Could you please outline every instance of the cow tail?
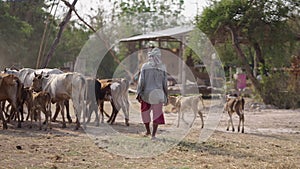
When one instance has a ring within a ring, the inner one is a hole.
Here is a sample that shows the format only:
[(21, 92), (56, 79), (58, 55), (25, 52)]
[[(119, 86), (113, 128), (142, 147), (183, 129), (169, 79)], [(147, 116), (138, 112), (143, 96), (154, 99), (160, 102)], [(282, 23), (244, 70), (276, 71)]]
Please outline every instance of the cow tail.
[(47, 92), (47, 100), (48, 98), (47, 103), (47, 108), (46, 106), (47, 110), (45, 111), (50, 112), (51, 110), (51, 97), (50, 93)]

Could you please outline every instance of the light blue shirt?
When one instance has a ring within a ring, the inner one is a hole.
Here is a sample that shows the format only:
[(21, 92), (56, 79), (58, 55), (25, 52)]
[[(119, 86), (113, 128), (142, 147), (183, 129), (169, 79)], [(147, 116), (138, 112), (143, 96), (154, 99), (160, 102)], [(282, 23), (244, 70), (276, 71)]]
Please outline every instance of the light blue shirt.
[(150, 104), (154, 104), (165, 103), (167, 102), (167, 96), (168, 92), (167, 87), (167, 75), (165, 65), (161, 64), (154, 66), (149, 62), (143, 64), (139, 78), (137, 90), (137, 94), (141, 96), (142, 100)]

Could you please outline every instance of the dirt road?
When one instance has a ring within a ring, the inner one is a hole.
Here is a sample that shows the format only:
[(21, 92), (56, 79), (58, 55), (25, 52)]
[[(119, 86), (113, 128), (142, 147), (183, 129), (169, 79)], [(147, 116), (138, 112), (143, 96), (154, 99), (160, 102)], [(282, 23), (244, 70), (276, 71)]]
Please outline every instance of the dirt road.
[[(117, 119), (117, 123), (111, 127), (113, 130), (130, 139), (139, 140), (143, 141), (142, 147), (136, 146), (146, 152), (152, 151), (153, 156), (145, 157), (139, 153), (135, 158), (131, 158), (121, 154), (114, 153), (114, 148), (106, 145), (116, 145), (122, 148), (122, 141), (118, 140), (104, 139), (108, 131), (102, 132), (99, 128), (106, 126), (104, 123), (97, 128), (92, 125), (87, 128), (92, 128), (98, 133), (97, 137), (88, 136), (85, 130), (74, 131), (75, 124), (68, 124), (66, 128), (62, 129), (60, 123), (54, 123), (52, 131), (41, 131), (36, 127), (29, 129), (28, 122), (23, 123), (22, 129), (15, 128), (16, 124), (10, 124), (8, 130), (0, 130), (0, 168), (109, 168), (113, 169), (118, 168), (164, 168), (168, 169), (191, 168), (283, 168), (300, 168), (300, 110), (259, 109), (251, 110), (246, 107), (245, 116), (245, 134), (225, 130), (227, 123), (227, 114), (221, 113), (221, 119), (218, 126), (212, 135), (204, 142), (199, 142), (199, 135), (201, 131), (201, 120), (197, 118), (192, 128), (180, 142), (176, 142), (161, 153), (157, 154), (151, 147), (158, 147), (163, 144), (165, 145), (168, 140), (160, 140), (154, 143), (148, 138), (141, 137), (141, 134), (144, 130), (139, 118), (138, 109), (138, 103), (131, 97), (131, 112), (130, 126), (126, 128), (121, 112)], [(174, 113), (167, 113), (166, 116), (167, 125), (161, 126), (158, 132), (158, 137), (165, 137), (169, 132), (167, 129), (173, 126), (176, 121), (177, 115)], [(142, 151), (138, 149), (128, 149), (129, 153), (135, 152), (140, 153)], [(235, 127), (239, 119), (235, 115), (234, 121)], [(212, 105), (205, 100), (208, 107)], [(207, 112), (203, 114), (207, 117)]]

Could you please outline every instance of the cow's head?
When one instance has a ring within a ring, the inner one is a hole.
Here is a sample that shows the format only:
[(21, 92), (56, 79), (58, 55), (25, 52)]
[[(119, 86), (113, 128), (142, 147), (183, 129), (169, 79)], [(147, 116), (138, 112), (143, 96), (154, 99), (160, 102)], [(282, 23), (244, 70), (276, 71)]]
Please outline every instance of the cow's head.
[(34, 73), (34, 78), (32, 82), (31, 88), (36, 92), (38, 92), (42, 91), (42, 83), (44, 78), (47, 78), (41, 74), (38, 74)]

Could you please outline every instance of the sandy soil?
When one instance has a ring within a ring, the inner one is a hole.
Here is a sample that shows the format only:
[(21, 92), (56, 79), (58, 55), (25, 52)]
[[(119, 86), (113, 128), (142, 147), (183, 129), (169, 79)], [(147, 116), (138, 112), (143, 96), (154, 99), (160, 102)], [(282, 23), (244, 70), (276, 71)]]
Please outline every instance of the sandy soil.
[[(21, 129), (15, 127), (17, 123), (11, 123), (8, 130), (0, 130), (0, 168), (114, 168), (164, 168), (168, 169), (191, 168), (282, 168), (300, 168), (300, 110), (281, 110), (273, 108), (255, 109), (250, 109), (251, 100), (247, 99), (247, 104), (245, 112), (245, 134), (230, 131), (226, 131), (228, 115), (224, 113), (220, 112), (220, 121), (216, 129), (210, 137), (204, 142), (199, 142), (199, 137), (201, 130), (201, 122), (198, 117), (193, 126), (182, 140), (178, 140), (169, 145), (166, 149), (158, 153), (154, 151), (151, 147), (164, 148), (168, 141), (169, 133), (172, 133), (167, 128), (174, 128), (177, 116), (175, 113), (166, 113), (166, 118), (167, 124), (159, 128), (158, 137), (167, 139), (161, 139), (154, 142), (147, 138), (140, 136), (145, 131), (140, 121), (138, 111), (138, 103), (134, 100), (134, 96), (131, 97), (130, 127), (125, 127), (122, 113), (119, 114), (116, 123), (110, 128), (118, 133), (119, 135), (110, 135), (108, 131), (100, 130), (108, 126), (102, 123), (99, 127), (94, 127), (93, 123), (87, 128), (91, 128), (98, 132), (95, 137), (89, 135), (82, 129), (74, 132), (75, 124), (67, 124), (67, 128), (61, 128), (60, 122), (53, 123), (53, 129), (49, 131), (38, 130), (37, 125), (29, 130), (28, 122), (24, 122)], [(144, 157), (142, 153), (133, 158), (128, 155), (115, 153), (114, 145), (124, 148), (130, 153), (135, 152), (140, 153), (142, 152), (137, 148), (144, 149), (145, 154), (151, 152), (149, 157)], [(131, 144), (128, 140), (134, 140), (133, 143), (138, 143), (136, 149), (122, 145), (122, 143)], [(209, 100), (204, 100), (207, 107), (214, 106)], [(128, 138), (125, 142), (119, 138), (120, 134), (124, 137)], [(236, 115), (233, 122), (237, 127), (238, 119)], [(205, 120), (208, 116), (208, 109), (204, 110)], [(141, 140), (142, 146), (139, 145)], [(109, 105), (105, 105), (107, 109)], [(208, 125), (206, 120), (205, 125)]]

